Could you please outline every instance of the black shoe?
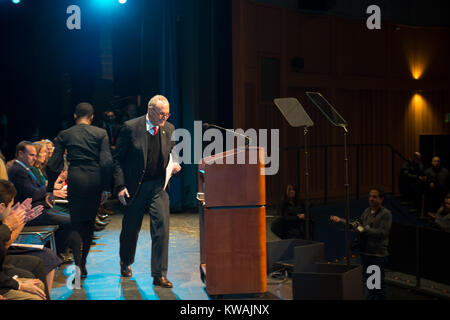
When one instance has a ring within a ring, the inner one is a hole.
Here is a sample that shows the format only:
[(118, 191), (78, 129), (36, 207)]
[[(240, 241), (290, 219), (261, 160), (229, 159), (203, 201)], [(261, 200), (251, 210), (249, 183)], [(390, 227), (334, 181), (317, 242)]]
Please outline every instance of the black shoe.
[(88, 273), (86, 268), (85, 266), (81, 266), (80, 269), (81, 274), (81, 278), (87, 278)]
[(101, 220), (97, 218), (96, 217), (95, 224), (100, 226), (104, 226), (106, 227), (109, 223), (110, 222), (106, 222), (100, 221)]
[(97, 215), (98, 219), (101, 221), (102, 221), (106, 220), (109, 216), (110, 215)]
[(153, 285), (160, 286), (164, 288), (173, 288), (173, 284), (164, 276), (160, 276), (162, 277), (155, 277), (153, 281)]
[(130, 266), (125, 264), (121, 262), (120, 261), (121, 276), (124, 277), (132, 277), (132, 271)]

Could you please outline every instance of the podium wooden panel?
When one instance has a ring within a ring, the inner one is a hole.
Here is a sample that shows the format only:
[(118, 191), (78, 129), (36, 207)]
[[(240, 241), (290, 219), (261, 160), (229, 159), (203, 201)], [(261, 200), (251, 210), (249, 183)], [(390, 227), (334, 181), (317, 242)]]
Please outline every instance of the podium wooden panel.
[[(265, 177), (262, 173), (264, 169), (264, 152), (262, 148), (251, 147), (244, 150), (232, 150), (202, 160), (199, 165), (198, 182), (198, 192), (205, 192), (205, 205), (200, 208), (200, 262), (207, 293), (211, 295), (258, 293), (266, 292), (267, 288), (266, 261), (265, 191)], [(249, 156), (256, 153), (256, 163), (250, 163)], [(245, 164), (237, 164), (237, 159), (245, 155)], [(229, 164), (231, 159), (235, 159), (234, 164)], [(223, 163), (214, 163), (216, 160)]]

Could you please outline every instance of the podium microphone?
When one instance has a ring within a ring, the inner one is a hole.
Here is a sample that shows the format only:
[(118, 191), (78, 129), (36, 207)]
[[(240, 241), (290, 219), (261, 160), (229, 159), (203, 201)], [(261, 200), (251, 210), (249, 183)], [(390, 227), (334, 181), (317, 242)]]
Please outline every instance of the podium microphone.
[(212, 124), (207, 123), (203, 123), (203, 125), (202, 125), (204, 129), (211, 127), (212, 127), (229, 132), (234, 135), (236, 136), (240, 136), (245, 138), (246, 140), (246, 145), (248, 145), (252, 140), (249, 136), (236, 132), (233, 130), (228, 129)]

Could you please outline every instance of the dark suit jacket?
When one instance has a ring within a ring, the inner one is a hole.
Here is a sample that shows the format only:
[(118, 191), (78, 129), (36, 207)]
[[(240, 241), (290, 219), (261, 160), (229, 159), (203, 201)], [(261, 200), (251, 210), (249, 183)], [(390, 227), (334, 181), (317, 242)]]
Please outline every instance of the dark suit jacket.
[[(116, 152), (114, 156), (114, 185), (116, 190), (119, 191), (126, 187), (130, 195), (130, 199), (127, 199), (127, 203), (130, 204), (136, 196), (143, 179), (146, 169), (148, 144), (147, 135), (150, 134), (146, 129), (146, 117), (145, 115), (136, 119), (130, 120), (125, 123), (119, 135)], [(171, 123), (166, 122), (164, 127), (159, 128), (161, 143), (161, 151), (164, 161), (164, 168), (166, 168), (169, 160), (169, 156), (175, 144), (171, 139), (172, 134), (175, 129)]]
[(82, 124), (75, 125), (67, 129), (60, 132), (54, 141), (55, 149), (51, 159), (49, 159), (46, 170), (48, 177), (48, 186), (46, 190), (53, 191), (54, 183), (64, 166), (64, 159), (63, 155), (65, 150), (68, 149), (67, 159), (69, 163), (69, 172), (73, 164), (98, 167), (101, 172), (101, 183), (105, 192), (111, 189), (111, 171), (112, 159), (107, 132), (103, 129), (95, 126)]
[(14, 184), (17, 191), (15, 202), (21, 202), (28, 198), (32, 198), (32, 202), (33, 206), (41, 204), (45, 205), (45, 198), (47, 194), (46, 186), (42, 186), (35, 180), (32, 177), (27, 171), (26, 169), (16, 162), (12, 166), (8, 171), (9, 181)]

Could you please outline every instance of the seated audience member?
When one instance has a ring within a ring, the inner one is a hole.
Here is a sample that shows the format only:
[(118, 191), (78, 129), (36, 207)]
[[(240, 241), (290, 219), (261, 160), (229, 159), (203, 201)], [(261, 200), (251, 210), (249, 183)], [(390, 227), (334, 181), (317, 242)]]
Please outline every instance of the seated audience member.
[(285, 194), (279, 212), (280, 217), (274, 220), (271, 226), (272, 232), (282, 239), (297, 238), (304, 238), (305, 228), (305, 205), (299, 198), (295, 188), (290, 183), (286, 188)]
[(68, 192), (64, 190), (55, 190), (51, 193), (47, 193), (47, 189), (45, 185), (41, 185), (30, 169), (36, 159), (36, 148), (31, 142), (23, 141), (17, 145), (16, 152), (16, 161), (8, 171), (8, 175), (10, 180), (14, 185), (17, 191), (15, 202), (21, 202), (28, 198), (32, 198), (32, 206), (43, 205), (45, 210), (39, 217), (27, 223), (27, 226), (58, 225), (59, 227), (55, 235), (56, 241), (56, 247), (58, 254), (64, 253), (68, 245), (70, 235), (73, 229), (71, 224), (70, 215), (53, 209), (54, 197), (66, 198)]
[(33, 144), (36, 150), (36, 159), (33, 165), (29, 167), (29, 168), (36, 178), (41, 186), (47, 186), (47, 179), (45, 176), (45, 165), (47, 161), (48, 157), (48, 150), (46, 146), (46, 145), (41, 142), (34, 142)]
[(44, 274), (43, 265), (41, 259), (33, 256), (23, 256), (18, 259), (7, 259), (5, 244), (11, 243), (11, 236), (14, 231), (24, 225), (26, 217), (30, 210), (19, 206), (12, 207), (14, 198), (16, 191), (13, 185), (9, 182), (5, 180), (0, 180), (0, 297), (4, 300), (43, 300), (49, 297), (48, 291), (45, 285), (46, 280)]
[[(48, 150), (43, 142), (36, 142), (32, 144), (35, 146), (37, 153), (36, 160), (33, 166), (30, 166), (30, 169), (39, 182), (41, 186), (47, 186), (47, 179), (44, 175), (45, 167), (44, 167), (48, 160)], [(73, 255), (76, 262), (81, 259), (81, 237), (76, 231), (72, 230), (69, 234), (68, 238), (66, 242), (67, 243), (66, 248), (68, 247), (72, 249)], [(63, 171), (55, 182), (54, 189), (57, 193), (54, 194), (60, 199), (67, 200), (67, 188), (65, 184), (67, 177), (67, 171)], [(53, 210), (64, 213), (69, 214), (68, 206), (53, 204)], [(67, 256), (62, 252), (59, 252), (61, 258), (66, 262), (72, 262), (71, 258)]]
[(430, 213), (427, 214), (433, 219), (434, 225), (446, 232), (450, 232), (450, 193), (448, 193), (445, 198), (442, 206), (438, 209), (436, 214), (430, 212)]
[(44, 139), (39, 142), (43, 144), (46, 146), (48, 155), (47, 159), (51, 158), (53, 154), (54, 150), (54, 145), (52, 141), (48, 139)]
[[(7, 255), (5, 260), (5, 264), (15, 265), (25, 256), (33, 256), (41, 259), (43, 263), (44, 267), (46, 281), (48, 292), (50, 293), (53, 283), (56, 268), (60, 266), (63, 261), (51, 250), (45, 247), (41, 250), (16, 248), (11, 246), (16, 240), (19, 235), (23, 230), (24, 224), (21, 224), (16, 227), (11, 229), (11, 236), (9, 241), (4, 245), (7, 250)], [(18, 203), (13, 207), (14, 211), (21, 208), (27, 211), (34, 212), (33, 211), (38, 213), (43, 211), (43, 206), (41, 205), (32, 208), (31, 203), (31, 199), (27, 199), (22, 204)]]
[[(35, 146), (37, 155), (35, 160), (34, 165), (30, 166), (30, 169), (34, 175), (37, 179), (41, 186), (44, 185), (48, 187), (48, 182), (47, 180), (45, 166), (48, 161), (49, 157), (49, 153), (48, 149), (43, 142), (36, 142), (32, 144)], [(67, 171), (62, 171), (55, 182), (55, 185), (53, 186), (53, 190), (60, 190), (61, 192), (56, 194), (59, 199), (67, 199), (67, 188), (66, 184), (67, 176)], [(62, 207), (54, 205), (54, 208), (57, 209)], [(64, 212), (66, 210), (60, 210)]]
[(409, 159), (403, 166), (400, 173), (399, 184), (400, 191), (406, 200), (410, 200), (414, 202), (414, 205), (417, 210), (420, 211), (422, 207), (422, 197), (424, 185), (426, 181), (426, 177), (424, 173), (423, 165), (421, 159), (421, 154), (418, 152), (414, 152), (412, 159)]
[[(19, 235), (23, 230), (24, 224), (21, 224), (16, 227), (11, 229), (11, 234), (10, 241), (4, 244), (7, 251), (7, 255), (5, 263), (14, 265), (23, 258), (24, 255), (30, 256), (34, 256), (41, 259), (43, 261), (45, 270), (47, 287), (49, 292), (51, 290), (55, 272), (55, 269), (62, 264), (62, 260), (51, 250), (47, 248), (43, 248), (42, 250), (36, 250), (22, 249), (10, 247), (12, 243), (16, 240)], [(40, 214), (44, 209), (42, 205), (37, 205), (33, 209), (31, 203), (32, 199), (28, 198), (20, 204), (19, 202), (13, 207), (13, 211), (23, 208), (22, 209), (28, 212), (35, 212), (33, 219)], [(71, 236), (68, 242), (72, 245), (73, 239)], [(31, 220), (31, 217), (27, 217), (26, 222)], [(80, 248), (80, 239), (77, 244)]]
[(5, 165), (6, 167), (7, 172), (12, 166), (14, 163), (15, 159), (13, 159), (8, 161), (7, 161)]
[(3, 180), (8, 180), (7, 169), (6, 171), (6, 166), (5, 162), (6, 160), (4, 156), (0, 150), (0, 179)]
[(441, 205), (445, 196), (449, 191), (450, 175), (449, 171), (441, 165), (441, 159), (438, 157), (433, 157), (432, 162), (432, 166), (425, 171), (425, 175), (427, 176), (426, 201), (426, 212), (436, 212)]
[[(48, 150), (45, 145), (41, 142), (36, 142), (32, 144), (36, 147), (37, 155), (36, 160), (33, 166), (30, 167), (30, 169), (38, 180), (41, 185), (47, 185), (47, 179), (44, 175), (45, 169), (44, 165), (47, 163), (48, 157)], [(73, 230), (69, 237), (68, 243), (68, 247), (72, 248), (73, 253), (75, 262), (81, 261), (81, 236), (77, 232)], [(66, 183), (67, 175), (67, 171), (62, 171), (55, 182), (54, 186), (54, 190), (58, 190), (62, 192), (58, 194), (58, 198), (63, 200), (67, 200), (67, 188)], [(67, 205), (61, 205), (55, 204), (52, 209), (69, 214), (69, 210)], [(61, 254), (61, 258), (63, 258), (65, 262), (71, 262), (70, 258), (64, 254)]]

